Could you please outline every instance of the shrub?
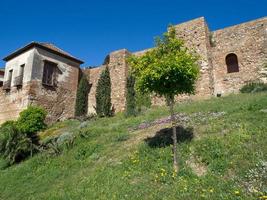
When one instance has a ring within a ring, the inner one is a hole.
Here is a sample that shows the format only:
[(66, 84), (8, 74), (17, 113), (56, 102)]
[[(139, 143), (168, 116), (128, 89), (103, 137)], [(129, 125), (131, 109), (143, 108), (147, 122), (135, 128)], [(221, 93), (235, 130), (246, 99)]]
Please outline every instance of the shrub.
[(8, 164), (12, 164), (16, 162), (19, 162), (35, 152), (37, 149), (37, 145), (39, 145), (38, 137), (37, 136), (37, 132), (44, 129), (46, 125), (44, 121), (46, 116), (45, 110), (37, 106), (30, 106), (25, 110), (21, 112), (19, 117), (17, 121), (8, 121), (3, 124), (0, 128), (0, 154), (7, 160)]
[(45, 119), (47, 114), (45, 110), (42, 108), (38, 106), (29, 106), (27, 109), (21, 112), (17, 121), (17, 125), (19, 130), (24, 134), (25, 134), (29, 137), (34, 137), (38, 131), (40, 131), (46, 128)]
[(111, 105), (112, 107), (111, 100), (111, 86), (110, 73), (108, 67), (105, 67), (105, 68), (101, 73), (100, 77), (97, 84), (96, 91), (96, 112), (99, 117), (113, 116), (112, 115), (112, 110)]
[(260, 82), (252, 82), (248, 83), (241, 88), (240, 91), (242, 93), (253, 93), (258, 92), (267, 91), (267, 84)]
[(85, 75), (82, 75), (82, 77), (79, 83), (78, 89), (77, 92), (76, 100), (75, 113), (76, 116), (85, 116), (87, 114), (88, 104), (88, 100), (89, 84), (87, 79)]
[(0, 152), (2, 155), (5, 151), (5, 147), (7, 143), (7, 140), (10, 129), (15, 125), (15, 121), (7, 121), (1, 125), (0, 130)]
[(136, 114), (136, 98), (135, 85), (135, 78), (131, 75), (130, 74), (127, 78), (126, 89), (127, 94), (126, 95), (126, 116), (135, 116)]
[(35, 147), (32, 143), (31, 139), (26, 136), (26, 135), (21, 133), (18, 128), (16, 122), (12, 121), (8, 121), (1, 126), (0, 131), (1, 138), (0, 139), (1, 150), (1, 154), (3, 157), (8, 163), (10, 165), (16, 162), (19, 162), (28, 156), (34, 151)]

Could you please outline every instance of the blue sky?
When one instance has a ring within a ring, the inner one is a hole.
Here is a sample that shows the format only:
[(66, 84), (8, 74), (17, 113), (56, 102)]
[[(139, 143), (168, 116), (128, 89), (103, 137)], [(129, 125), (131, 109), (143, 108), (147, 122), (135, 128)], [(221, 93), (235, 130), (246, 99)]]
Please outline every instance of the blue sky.
[[(208, 0), (204, 1), (196, 0), (187, 0), (183, 1), (175, 0), (105, 0), (86, 0), (67, 0), (63, 1), (49, 0), (37, 1), (39, 0), (0, 0), (0, 57), (2, 58), (18, 48), (32, 41), (49, 42), (53, 43), (75, 56), (85, 61), (84, 66), (93, 66), (100, 65), (108, 53), (115, 50), (126, 48), (131, 51), (135, 51), (145, 49), (153, 46), (153, 38), (165, 32), (168, 24), (177, 24), (195, 18), (202, 16), (206, 18), (210, 29), (214, 30), (266, 16), (267, 16), (267, 0)], [(0, 60), (0, 66), (4, 66), (4, 62)]]

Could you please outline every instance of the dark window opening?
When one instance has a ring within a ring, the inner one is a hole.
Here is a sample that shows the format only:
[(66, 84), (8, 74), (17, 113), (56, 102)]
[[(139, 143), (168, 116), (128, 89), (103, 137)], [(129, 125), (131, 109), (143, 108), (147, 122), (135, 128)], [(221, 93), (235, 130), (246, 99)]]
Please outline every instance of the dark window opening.
[(19, 75), (15, 78), (14, 82), (16, 83), (14, 83), (17, 87), (21, 87), (23, 85), (23, 81), (24, 71), (25, 64), (23, 64), (22, 66), (21, 64), (19, 71)]
[(229, 53), (226, 57), (226, 59), (227, 71), (228, 73), (239, 72), (238, 59), (236, 54), (232, 53), (230, 55)]
[(56, 74), (57, 64), (49, 61), (45, 61), (44, 63), (43, 76), (42, 82), (44, 85), (51, 86), (55, 86), (56, 84)]
[(11, 84), (12, 80), (13, 70), (9, 70), (8, 75), (8, 77), (7, 81), (3, 82), (3, 89), (6, 90), (10, 90), (11, 88)]

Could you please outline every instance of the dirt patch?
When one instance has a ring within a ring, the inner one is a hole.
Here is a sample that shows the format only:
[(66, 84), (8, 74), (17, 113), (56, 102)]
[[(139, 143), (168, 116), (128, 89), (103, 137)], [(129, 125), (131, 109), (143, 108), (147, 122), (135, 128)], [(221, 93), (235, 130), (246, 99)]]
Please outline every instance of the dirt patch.
[(202, 176), (206, 175), (207, 171), (207, 166), (200, 162), (199, 159), (195, 158), (194, 156), (190, 156), (190, 157), (186, 162), (186, 163), (192, 170), (197, 176)]

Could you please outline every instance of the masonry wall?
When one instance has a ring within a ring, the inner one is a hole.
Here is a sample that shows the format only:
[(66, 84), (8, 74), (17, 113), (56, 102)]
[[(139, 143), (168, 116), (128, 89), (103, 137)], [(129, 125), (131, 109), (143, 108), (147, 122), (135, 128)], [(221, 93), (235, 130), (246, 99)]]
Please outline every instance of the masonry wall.
[[(212, 32), (211, 33), (203, 17), (201, 17), (175, 26), (177, 37), (183, 39), (187, 47), (195, 51), (200, 57), (199, 65), (200, 71), (200, 76), (196, 84), (196, 94), (191, 96), (185, 95), (177, 97), (177, 100), (207, 98), (213, 95), (222, 94), (222, 95), (238, 91), (247, 82), (260, 79), (266, 81), (267, 69), (263, 69), (267, 62), (267, 17), (260, 19), (234, 26)], [(20, 111), (24, 109), (30, 104), (36, 104), (44, 107), (49, 111), (48, 121), (53, 122), (57, 120), (63, 120), (74, 116), (76, 94), (79, 75), (79, 64), (65, 58), (50, 53), (44, 50), (36, 48), (26, 52), (7, 62), (4, 80), (7, 80), (8, 70), (13, 69), (13, 78), (18, 75), (20, 65), (25, 64), (25, 68), (22, 88), (16, 88), (12, 82), (12, 87), (10, 92), (0, 91), (0, 123), (17, 117)], [(109, 53), (109, 55), (104, 64), (97, 68), (82, 70), (88, 76), (91, 87), (88, 97), (88, 113), (95, 113), (95, 98), (96, 86), (101, 72), (106, 65), (110, 69), (112, 93), (111, 94), (112, 104), (117, 112), (125, 110), (126, 100), (126, 83), (128, 72), (128, 67), (126, 63), (126, 59), (131, 53), (124, 49)], [(46, 87), (42, 83), (43, 67), (45, 59), (58, 64), (57, 88)], [(229, 53), (234, 53), (238, 56), (239, 66), (239, 72), (231, 73), (227, 73), (225, 58)], [(161, 105), (165, 104), (164, 99), (153, 96), (152, 101), (153, 105)], [(132, 54), (141, 55), (150, 49), (146, 49)]]
[[(53, 54), (41, 49), (36, 48), (34, 52), (33, 69), (31, 79), (32, 79), (29, 93), (31, 104), (39, 105), (45, 108), (48, 112), (47, 121), (48, 123), (66, 119), (74, 117), (75, 110), (76, 94), (79, 76), (79, 64), (72, 61), (66, 58)], [(45, 60), (53, 62), (57, 64), (57, 82), (56, 87), (52, 87), (46, 86), (42, 84), (43, 68)]]
[(199, 66), (200, 68), (200, 76), (196, 84), (196, 93), (195, 97), (201, 97), (199, 98), (207, 97), (211, 96), (213, 92), (213, 87), (212, 66), (210, 58), (210, 44), (209, 37), (210, 33), (207, 25), (204, 18), (202, 17), (191, 21), (180, 24), (175, 26), (176, 34), (177, 38), (179, 38), (185, 41), (185, 46), (194, 51), (200, 56)]
[[(213, 32), (213, 40), (215, 45), (212, 49), (211, 53), (212, 59), (214, 79), (216, 80), (214, 85), (215, 89), (214, 94), (225, 94), (229, 93), (238, 92), (241, 87), (247, 82), (260, 79), (262, 75), (260, 73), (267, 62), (267, 18), (260, 19), (238, 25), (223, 29)], [(225, 62), (225, 58), (229, 53), (233, 53), (237, 55), (238, 59), (239, 67), (239, 72), (231, 73), (227, 73), (227, 67)]]
[[(33, 58), (33, 50), (30, 50), (26, 52), (9, 61), (6, 63), (4, 81), (8, 81), (8, 74), (9, 70), (13, 70), (12, 80), (11, 85), (11, 90), (9, 91), (2, 90), (2, 88), (0, 88), (0, 124), (8, 120), (12, 120), (16, 119), (19, 115), (20, 112), (26, 108), (29, 104), (30, 100), (29, 95), (31, 75), (32, 70)], [(24, 71), (23, 83), (23, 87), (19, 88), (14, 85), (14, 79), (19, 76), (19, 69), (21, 65), (22, 65), (25, 64)]]
[(85, 70), (85, 73), (90, 74), (89, 79), (90, 79), (91, 89), (88, 96), (88, 113), (95, 113), (95, 109), (96, 103), (95, 99), (96, 89), (97, 84), (101, 71), (107, 66), (109, 67), (111, 80), (111, 99), (112, 105), (114, 108), (116, 113), (124, 110), (125, 109), (126, 99), (126, 83), (128, 71), (128, 67), (126, 63), (126, 59), (129, 54), (130, 54), (126, 49), (122, 49), (122, 50), (115, 51), (110, 53), (107, 58), (106, 61), (105, 65), (99, 66), (101, 67)]
[(99, 67), (90, 69), (86, 69), (82, 71), (88, 76), (89, 74), (89, 78), (90, 90), (88, 96), (88, 114), (94, 114), (95, 112), (96, 101), (95, 97), (96, 91), (96, 86), (101, 72), (105, 66), (101, 66)]
[[(202, 17), (183, 23), (179, 24), (175, 26), (176, 33), (176, 37), (183, 40), (185, 42), (185, 46), (192, 50), (192, 53), (195, 53), (200, 56), (199, 66), (200, 70), (200, 76), (196, 84), (196, 94), (191, 96), (187, 95), (180, 95), (176, 97), (176, 101), (182, 101), (194, 98), (195, 99), (202, 98), (206, 98), (210, 97), (213, 93), (213, 83), (214, 81), (212, 71), (212, 67), (210, 53), (210, 47), (211, 49), (209, 38), (210, 32), (204, 18)], [(152, 96), (152, 105), (165, 105), (165, 99), (156, 96)], [(133, 53), (138, 56), (144, 54), (147, 50), (137, 52)]]
[[(176, 101), (182, 101), (190, 99), (199, 99), (208, 98), (214, 95), (221, 94), (226, 94), (239, 91), (242, 86), (249, 81), (261, 79), (267, 82), (267, 78), (263, 76), (267, 74), (267, 69), (263, 67), (267, 64), (267, 41), (266, 37), (267, 31), (266, 18), (256, 20), (235, 26), (212, 32), (211, 33), (204, 18), (201, 17), (175, 26), (177, 37), (185, 41), (185, 46), (194, 51), (200, 56), (199, 64), (200, 72), (200, 76), (196, 84), (196, 94), (191, 96), (187, 95), (180, 95), (176, 97)], [(130, 53), (125, 50), (111, 53), (110, 61), (112, 86), (112, 97), (115, 108), (119, 111), (124, 110), (126, 90), (125, 89), (127, 69), (125, 58)], [(89, 102), (90, 112), (94, 111), (95, 101), (95, 86), (103, 66), (90, 70), (90, 80), (93, 86), (89, 96)], [(228, 53), (234, 53), (238, 56), (240, 71), (236, 73), (227, 73), (225, 58)], [(165, 105), (165, 100), (156, 96), (152, 96), (152, 105)], [(141, 51), (135, 52), (132, 54), (139, 56), (150, 50), (146, 49)]]
[[(21, 111), (25, 109), (29, 105), (40, 105), (48, 111), (47, 121), (49, 124), (58, 120), (63, 120), (69, 118), (74, 117), (76, 94), (79, 75), (79, 64), (67, 59), (40, 49), (35, 48), (16, 57), (6, 63), (5, 81), (8, 79), (8, 71), (13, 68), (13, 76), (12, 81), (18, 75), (20, 65), (25, 64), (25, 67), (22, 88), (17, 88), (12, 82), (11, 86), (11, 90), (7, 92), (2, 89), (0, 93), (0, 124), (7, 120), (12, 120), (16, 119)], [(58, 64), (57, 75), (57, 87), (52, 87), (44, 86), (42, 83), (44, 60), (53, 62)]]
[(12, 120), (16, 119), (19, 115), (19, 113), (27, 107), (29, 103), (29, 98), (28, 93), (30, 86), (31, 85), (25, 85), (23, 89), (19, 89), (19, 90), (15, 87), (14, 87), (10, 90), (12, 91), (6, 92), (0, 88), (0, 124), (4, 123), (5, 121)]

